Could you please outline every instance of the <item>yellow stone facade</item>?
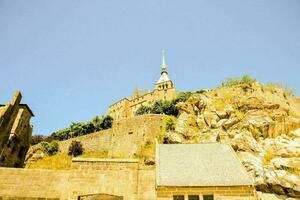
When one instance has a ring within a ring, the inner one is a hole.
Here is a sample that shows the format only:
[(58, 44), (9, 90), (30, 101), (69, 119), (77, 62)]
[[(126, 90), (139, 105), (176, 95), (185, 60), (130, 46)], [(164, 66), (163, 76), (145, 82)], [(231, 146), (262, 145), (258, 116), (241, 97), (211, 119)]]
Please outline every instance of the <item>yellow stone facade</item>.
[(152, 105), (155, 101), (162, 100), (169, 100), (167, 101), (174, 99), (176, 96), (176, 91), (175, 86), (171, 80), (169, 79), (167, 71), (165, 62), (164, 55), (163, 55), (161, 71), (161, 75), (159, 79), (156, 83), (154, 88), (153, 91), (146, 92), (140, 95), (137, 89), (135, 89), (134, 94), (133, 96), (127, 97), (113, 104), (109, 107), (108, 114), (109, 115), (116, 120), (133, 117), (138, 108), (143, 105), (144, 106), (148, 106)]
[(0, 105), (0, 167), (22, 167), (24, 162), (25, 157), (30, 145), (30, 140), (32, 132), (32, 127), (30, 124), (30, 118), (34, 115), (27, 104), (20, 104), (22, 96), (18, 90), (13, 99), (6, 105)]

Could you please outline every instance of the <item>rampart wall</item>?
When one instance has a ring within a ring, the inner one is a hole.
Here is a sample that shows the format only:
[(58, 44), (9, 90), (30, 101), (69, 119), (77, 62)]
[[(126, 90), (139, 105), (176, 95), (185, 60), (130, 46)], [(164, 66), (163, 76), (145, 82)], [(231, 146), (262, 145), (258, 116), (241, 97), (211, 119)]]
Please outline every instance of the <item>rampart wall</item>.
[[(59, 148), (61, 152), (67, 152), (68, 148), (73, 140), (80, 141), (83, 145), (85, 152), (95, 152), (108, 151), (109, 157), (122, 157), (131, 158), (135, 156), (139, 152), (141, 148), (146, 142), (155, 144), (155, 140), (159, 134), (161, 134), (164, 129), (164, 120), (166, 116), (162, 115), (149, 114), (149, 115), (136, 116), (131, 118), (115, 121), (112, 128), (110, 129), (82, 136), (70, 139), (65, 141), (59, 142)], [(153, 156), (154, 154), (154, 147), (153, 149)]]
[(60, 199), (78, 199), (78, 196), (82, 196), (96, 194), (103, 194), (121, 196), (125, 200), (152, 200), (156, 198), (155, 189), (155, 170), (148, 168), (140, 169), (137, 160), (116, 160), (114, 161), (102, 159), (86, 159), (88, 160), (74, 161), (72, 165), (74, 167), (69, 170), (21, 169), (13, 168), (0, 168), (0, 199), (6, 200), (7, 199), (27, 200)]

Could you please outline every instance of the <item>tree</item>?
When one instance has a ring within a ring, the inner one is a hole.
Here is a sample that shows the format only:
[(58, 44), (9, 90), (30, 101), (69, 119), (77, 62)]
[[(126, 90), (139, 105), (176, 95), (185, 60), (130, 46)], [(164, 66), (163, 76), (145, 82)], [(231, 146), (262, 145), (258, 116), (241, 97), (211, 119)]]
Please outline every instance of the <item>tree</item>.
[(108, 115), (104, 117), (101, 124), (100, 125), (101, 128), (104, 129), (108, 129), (112, 127), (113, 122), (113, 118), (110, 116)]
[(177, 111), (175, 102), (171, 101), (164, 101), (163, 103), (162, 101), (162, 106), (163, 112), (164, 114), (169, 115), (177, 116), (178, 114), (178, 109)]
[(142, 115), (147, 114), (151, 112), (151, 107), (147, 106), (141, 105), (137, 110), (135, 114), (136, 115)]
[(69, 147), (68, 151), (68, 155), (77, 156), (82, 154), (84, 150), (81, 142), (77, 141), (72, 141), (72, 142)]
[(156, 114), (164, 114), (163, 105), (163, 103), (160, 99), (160, 101), (156, 101), (152, 107), (151, 109), (151, 113)]
[(46, 139), (47, 141), (58, 140), (60, 141), (75, 137), (92, 133), (98, 131), (111, 128), (113, 123), (113, 118), (107, 115), (108, 116), (102, 116), (101, 118), (97, 116), (92, 119), (91, 121), (83, 122), (72, 122), (70, 126), (68, 128), (62, 129), (58, 131), (53, 133)]

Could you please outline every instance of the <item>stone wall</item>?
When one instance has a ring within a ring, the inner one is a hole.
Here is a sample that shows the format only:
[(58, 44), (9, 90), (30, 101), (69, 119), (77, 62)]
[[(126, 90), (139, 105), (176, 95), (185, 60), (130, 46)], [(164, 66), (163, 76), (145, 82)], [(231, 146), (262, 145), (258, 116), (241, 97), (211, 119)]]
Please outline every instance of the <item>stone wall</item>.
[[(59, 142), (59, 150), (66, 153), (72, 141), (80, 141), (83, 145), (85, 152), (95, 152), (108, 151), (109, 157), (120, 157), (131, 158), (137, 156), (142, 148), (146, 142), (155, 144), (156, 137), (164, 131), (164, 125), (165, 115), (157, 115), (151, 114), (147, 115), (138, 116), (131, 118), (120, 120), (114, 123), (112, 128), (110, 129), (82, 136), (70, 139), (65, 141)], [(154, 148), (150, 150), (153, 151), (154, 156)]]
[(20, 104), (22, 96), (18, 90), (11, 102), (6, 105), (1, 106), (0, 115), (0, 166), (11, 167), (23, 167), (24, 160), (30, 144), (30, 140), (32, 132), (32, 127), (30, 124), (30, 119), (33, 115), (29, 107), (25, 104)]
[(80, 160), (74, 161), (73, 169), (67, 170), (48, 170), (5, 168), (0, 168), (0, 199), (20, 199), (24, 200), (43, 199), (67, 199), (74, 200), (79, 198), (77, 197), (86, 197), (91, 196), (94, 194), (98, 195), (123, 197), (124, 200), (151, 200), (155, 199), (155, 173), (154, 169), (147, 168), (139, 169), (137, 160), (117, 160), (113, 161), (94, 159)]
[(256, 196), (256, 192), (253, 186), (225, 186), (221, 187), (158, 187), (157, 190), (157, 200), (171, 200), (173, 199), (173, 195), (182, 195), (187, 197), (184, 199), (188, 199), (188, 195), (199, 195), (199, 196), (201, 200), (203, 195), (214, 195), (214, 199), (217, 200), (253, 200), (257, 199)]

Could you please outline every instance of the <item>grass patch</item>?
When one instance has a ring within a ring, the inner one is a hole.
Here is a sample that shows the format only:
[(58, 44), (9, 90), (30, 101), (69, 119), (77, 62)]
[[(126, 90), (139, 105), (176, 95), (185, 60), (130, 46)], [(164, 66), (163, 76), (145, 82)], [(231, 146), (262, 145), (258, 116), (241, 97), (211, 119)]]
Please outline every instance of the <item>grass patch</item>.
[(34, 169), (69, 169), (71, 165), (71, 163), (72, 157), (64, 153), (59, 153), (57, 154), (52, 156), (48, 156), (48, 155), (34, 163), (32, 163), (29, 167), (29, 168)]
[(108, 158), (108, 150), (104, 150), (100, 152), (89, 152), (85, 153), (78, 157), (83, 158)]

